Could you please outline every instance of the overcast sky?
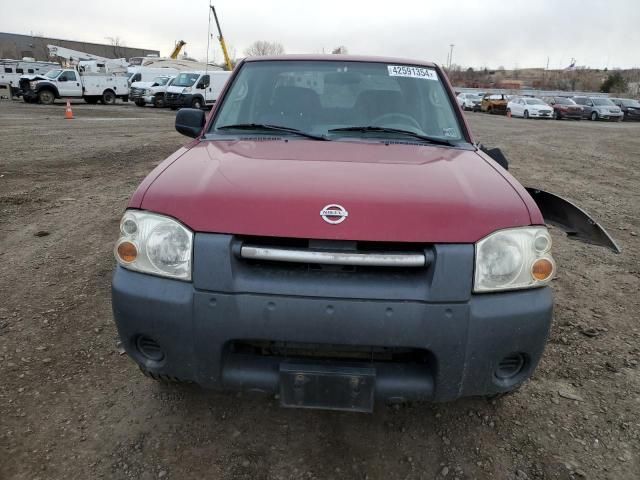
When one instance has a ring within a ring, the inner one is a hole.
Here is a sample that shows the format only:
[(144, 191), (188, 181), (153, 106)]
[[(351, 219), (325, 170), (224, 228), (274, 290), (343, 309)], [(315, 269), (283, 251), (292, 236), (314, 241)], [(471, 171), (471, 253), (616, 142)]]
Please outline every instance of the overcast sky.
[[(496, 68), (503, 65), (506, 69), (545, 66), (549, 57), (549, 68), (564, 68), (575, 57), (578, 64), (597, 68), (640, 67), (640, 0), (450, 0), (446, 1), (298, 0), (213, 0), (228, 44), (239, 58), (251, 42), (258, 39), (281, 42), (287, 53), (329, 52), (334, 46), (345, 45), (350, 53), (407, 57), (434, 61), (442, 64), (446, 62), (450, 44), (455, 44), (452, 62), (465, 66)], [(4, 7), (0, 22), (0, 31), (105, 43), (105, 37), (119, 37), (128, 46), (160, 50), (166, 56), (176, 40), (185, 39), (188, 55), (204, 60), (207, 52), (208, 0), (129, 0), (89, 1), (85, 0), (25, 1), (0, 0)], [(211, 41), (210, 56), (220, 63), (223, 58), (216, 38)]]

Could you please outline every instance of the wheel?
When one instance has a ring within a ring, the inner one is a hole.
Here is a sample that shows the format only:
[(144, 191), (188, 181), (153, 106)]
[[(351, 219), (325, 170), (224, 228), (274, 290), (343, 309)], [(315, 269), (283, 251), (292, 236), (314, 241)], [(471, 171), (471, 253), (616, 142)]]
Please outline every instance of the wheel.
[(136, 106), (140, 107), (144, 107), (145, 105), (145, 101), (142, 99), (136, 99), (134, 103), (135, 103)]
[(116, 102), (116, 96), (114, 92), (110, 90), (106, 90), (103, 94), (101, 100), (101, 102), (105, 105), (114, 105)]
[(530, 117), (529, 118), (529, 114), (528, 110), (525, 110), (524, 113), (524, 117), (525, 119), (529, 119)]
[(560, 113), (554, 110), (553, 114), (553, 118), (557, 120), (561, 120), (561, 116)]
[(55, 94), (50, 90), (44, 89), (46, 90), (41, 90), (38, 94), (38, 99), (39, 103), (47, 105), (53, 104), (55, 100)]
[(202, 107), (202, 100), (199, 98), (194, 98), (191, 103), (191, 108), (197, 109), (201, 109)]
[(492, 114), (493, 112), (492, 113), (492, 108), (490, 107), (488, 107), (486, 111), (488, 114)]
[(593, 111), (590, 115), (590, 119), (593, 121), (594, 121), (598, 120), (598, 116), (597, 112)]
[(164, 99), (163, 95), (155, 95), (153, 101), (153, 106), (156, 108), (162, 108), (166, 105), (164, 103)]

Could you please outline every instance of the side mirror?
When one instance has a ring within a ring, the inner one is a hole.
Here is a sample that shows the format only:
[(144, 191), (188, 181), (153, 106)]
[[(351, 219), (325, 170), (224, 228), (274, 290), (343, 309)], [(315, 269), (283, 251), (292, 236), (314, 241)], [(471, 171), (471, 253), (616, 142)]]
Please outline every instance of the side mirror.
[(502, 152), (500, 148), (493, 148), (489, 149), (483, 145), (479, 145), (479, 149), (486, 154), (502, 167), (506, 170), (508, 170), (508, 160)]
[(175, 127), (178, 132), (184, 135), (194, 138), (198, 137), (204, 127), (205, 121), (205, 112), (199, 109), (185, 108), (179, 110), (176, 116)]
[(209, 85), (209, 84), (205, 82), (201, 82), (195, 87), (198, 89), (204, 89), (208, 87)]

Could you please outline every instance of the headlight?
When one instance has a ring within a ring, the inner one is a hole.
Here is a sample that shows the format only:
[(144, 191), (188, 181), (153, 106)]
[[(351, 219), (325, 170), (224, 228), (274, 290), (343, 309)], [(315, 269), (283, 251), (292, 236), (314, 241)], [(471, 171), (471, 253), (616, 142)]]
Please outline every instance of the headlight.
[(168, 217), (143, 211), (129, 210), (124, 215), (120, 224), (120, 237), (115, 246), (115, 257), (119, 264), (128, 269), (146, 273), (189, 281), (191, 277), (191, 272), (193, 233), (177, 221)]
[(143, 92), (144, 95), (149, 95), (151, 94), (151, 90), (149, 89), (144, 89)]
[(551, 237), (545, 227), (526, 227), (498, 231), (493, 233), (476, 243), (475, 250), (474, 292), (486, 292), (528, 288), (542, 286), (550, 282), (555, 272), (555, 263), (551, 254)]
[(190, 93), (192, 91), (192, 87), (186, 87), (183, 89), (183, 93)]

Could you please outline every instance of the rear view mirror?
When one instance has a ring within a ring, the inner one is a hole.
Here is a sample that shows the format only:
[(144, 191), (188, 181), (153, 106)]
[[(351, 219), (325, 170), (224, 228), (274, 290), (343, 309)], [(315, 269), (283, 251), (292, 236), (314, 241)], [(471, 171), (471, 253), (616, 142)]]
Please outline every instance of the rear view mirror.
[(186, 108), (179, 110), (176, 116), (175, 127), (178, 132), (184, 135), (194, 138), (198, 137), (204, 127), (205, 121), (205, 112), (199, 109)]

